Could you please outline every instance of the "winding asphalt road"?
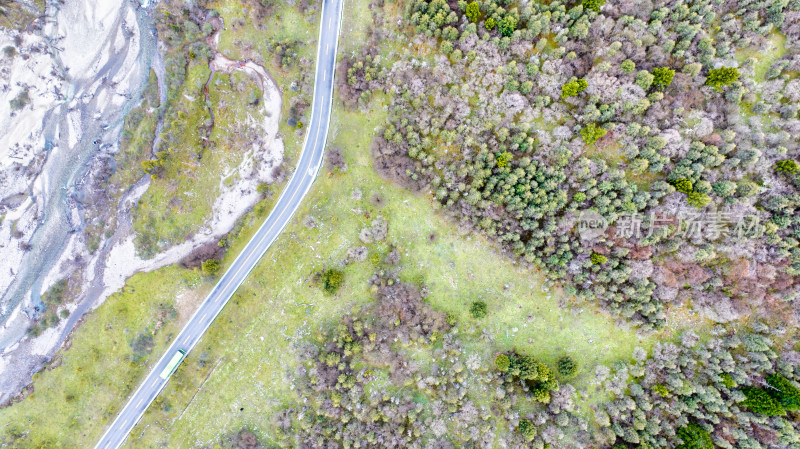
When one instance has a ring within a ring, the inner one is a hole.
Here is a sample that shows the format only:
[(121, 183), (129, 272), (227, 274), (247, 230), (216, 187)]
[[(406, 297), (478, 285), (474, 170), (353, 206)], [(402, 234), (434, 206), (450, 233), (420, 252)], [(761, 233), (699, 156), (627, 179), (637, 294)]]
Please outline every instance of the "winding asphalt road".
[(201, 305), (145, 379), (96, 445), (95, 449), (115, 449), (121, 446), (134, 426), (169, 380), (162, 380), (159, 375), (172, 357), (179, 350), (190, 351), (200, 340), (216, 317), (284, 228), (310, 188), (322, 163), (332, 104), (333, 86), (337, 45), (344, 0), (322, 0), (322, 7), (312, 112), (302, 152), (296, 169), (269, 216)]

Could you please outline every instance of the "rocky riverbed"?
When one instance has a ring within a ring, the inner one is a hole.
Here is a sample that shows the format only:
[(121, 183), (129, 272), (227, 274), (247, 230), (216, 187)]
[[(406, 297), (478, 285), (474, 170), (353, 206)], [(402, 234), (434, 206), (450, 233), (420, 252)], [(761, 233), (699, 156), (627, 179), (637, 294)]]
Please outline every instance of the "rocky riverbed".
[[(283, 145), (278, 133), (282, 97), (275, 83), (263, 67), (251, 61), (232, 61), (216, 52), (216, 32), (209, 42), (215, 53), (209, 68), (220, 72), (243, 71), (263, 89), (263, 130), (246, 153), (231, 186), (220, 181), (220, 191), (211, 217), (190, 240), (169, 248), (150, 259), (140, 258), (136, 253), (131, 226), (133, 207), (150, 185), (150, 176), (143, 176), (116, 201), (97, 213), (104, 222), (114, 222), (113, 232), (105, 233), (96, 252), (88, 252), (84, 205), (97, 202), (104, 181), (113, 171), (125, 114), (139, 103), (152, 68), (158, 81), (161, 99), (165, 99), (164, 74), (151, 17), (152, 5), (125, 0), (83, 0), (60, 5), (48, 4), (46, 12), (24, 31), (0, 30), (0, 49), (13, 48), (14, 54), (0, 61), (0, 126), (9, 131), (0, 135), (0, 248), (3, 254), (0, 267), (0, 404), (15, 396), (62, 345), (84, 314), (123, 286), (126, 279), (137, 272), (148, 271), (178, 262), (194, 251), (217, 240), (232, 229), (236, 221), (260, 199), (255, 187), (261, 182), (272, 182), (283, 159)], [(68, 298), (69, 317), (34, 338), (26, 336), (26, 330), (43, 310), (40, 297), (50, 286), (64, 278), (78, 279), (79, 286), (69, 290), (79, 292)], [(218, 29), (223, 25), (218, 21), (212, 24)]]

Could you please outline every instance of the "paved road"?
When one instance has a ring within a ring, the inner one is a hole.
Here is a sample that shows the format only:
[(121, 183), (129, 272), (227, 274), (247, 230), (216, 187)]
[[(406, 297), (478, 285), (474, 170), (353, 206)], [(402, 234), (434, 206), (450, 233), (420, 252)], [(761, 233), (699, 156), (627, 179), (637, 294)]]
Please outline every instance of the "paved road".
[(296, 170), (267, 219), (220, 280), (140, 386), (97, 444), (95, 449), (115, 449), (121, 446), (134, 426), (142, 416), (147, 408), (167, 383), (159, 374), (178, 350), (190, 351), (199, 341), (219, 313), (286, 225), (310, 188), (322, 163), (331, 110), (337, 44), (344, 0), (323, 0), (312, 112), (303, 149)]

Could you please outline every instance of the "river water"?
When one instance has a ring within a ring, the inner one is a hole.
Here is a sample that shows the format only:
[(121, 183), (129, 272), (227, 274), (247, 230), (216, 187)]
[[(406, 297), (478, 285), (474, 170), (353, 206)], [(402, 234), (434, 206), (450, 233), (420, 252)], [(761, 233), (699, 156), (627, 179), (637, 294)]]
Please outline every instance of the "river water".
[(40, 210), (39, 220), (21, 264), (15, 268), (15, 276), (0, 300), (0, 351), (14, 344), (24, 335), (28, 319), (19, 311), (22, 306), (26, 315), (34, 312), (40, 302), (39, 297), (49, 278), (65, 251), (72, 234), (83, 230), (80, 202), (84, 193), (83, 187), (90, 162), (95, 158), (112, 156), (117, 150), (124, 117), (140, 100), (156, 51), (156, 38), (152, 21), (144, 8), (132, 0), (71, 0), (61, 5), (48, 1), (46, 23), (41, 29), (51, 46), (54, 69), (62, 71), (65, 75), (62, 89), (63, 97), (46, 112), (41, 127), (47, 157), (41, 172), (31, 188)]

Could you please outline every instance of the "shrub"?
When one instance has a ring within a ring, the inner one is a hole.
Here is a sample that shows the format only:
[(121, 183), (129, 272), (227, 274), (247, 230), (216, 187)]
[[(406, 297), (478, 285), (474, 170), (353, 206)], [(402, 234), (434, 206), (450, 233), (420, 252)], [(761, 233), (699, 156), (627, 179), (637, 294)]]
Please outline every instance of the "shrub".
[(745, 408), (755, 413), (771, 416), (784, 416), (786, 413), (780, 403), (764, 390), (760, 388), (750, 387), (743, 387), (740, 391), (745, 395), (746, 399), (739, 404)]
[(535, 425), (530, 421), (526, 419), (523, 419), (519, 421), (518, 429), (523, 436), (527, 441), (532, 441), (536, 436), (537, 431)]
[(708, 76), (705, 84), (713, 87), (718, 90), (733, 83), (738, 80), (740, 74), (736, 68), (723, 67), (716, 69), (711, 69)]
[(562, 98), (574, 96), (586, 89), (588, 86), (588, 82), (583, 79), (579, 78), (568, 82), (562, 85)]
[(490, 17), (485, 22), (485, 28), (490, 31), (496, 26), (496, 23), (494, 19)]
[(665, 385), (661, 384), (657, 384), (653, 386), (653, 390), (654, 392), (662, 397), (666, 397), (670, 395), (669, 391)]
[(569, 356), (562, 356), (558, 361), (558, 372), (564, 379), (568, 379), (573, 377), (577, 374), (578, 368), (577, 363)]
[(666, 87), (670, 85), (674, 77), (675, 71), (667, 67), (659, 67), (652, 70), (653, 80), (653, 84), (659, 87)]
[(220, 261), (216, 259), (208, 259), (201, 263), (201, 270), (204, 275), (209, 276), (215, 276), (220, 271), (221, 267)]
[(474, 301), (470, 307), (470, 312), (473, 317), (477, 319), (481, 319), (487, 316), (487, 306), (485, 302), (481, 301)]
[(499, 372), (508, 372), (511, 362), (510, 358), (505, 354), (499, 354), (495, 359), (495, 366)]
[(267, 183), (262, 182), (257, 185), (257, 193), (262, 197), (267, 197), (270, 192), (271, 188), (271, 185)]
[(29, 91), (28, 88), (25, 88), (13, 99), (8, 102), (12, 111), (16, 111), (23, 108), (31, 102), (29, 95)]
[(714, 445), (710, 435), (707, 431), (697, 424), (691, 423), (683, 427), (682, 427), (677, 430), (677, 435), (683, 442), (681, 445), (675, 446), (675, 449), (714, 449)]
[(776, 162), (774, 168), (775, 171), (781, 173), (796, 174), (800, 174), (800, 165), (795, 161), (791, 159), (785, 159)]
[(149, 332), (140, 333), (140, 331), (130, 342), (130, 346), (133, 352), (132, 357), (134, 361), (139, 360), (148, 355), (152, 352), (155, 346), (153, 335)]
[(581, 135), (584, 141), (587, 145), (591, 145), (601, 138), (607, 134), (607, 130), (599, 127), (594, 123), (589, 124), (581, 129)]
[(595, 253), (593, 253), (590, 258), (592, 263), (596, 265), (605, 264), (608, 260), (607, 256), (601, 254)]
[(341, 271), (332, 268), (325, 271), (322, 276), (323, 290), (327, 293), (332, 295), (336, 293), (341, 286), (344, 279), (344, 273)]
[(67, 285), (67, 279), (62, 279), (51, 286), (41, 297), (41, 301), (47, 306), (58, 306), (63, 302), (66, 289)]

